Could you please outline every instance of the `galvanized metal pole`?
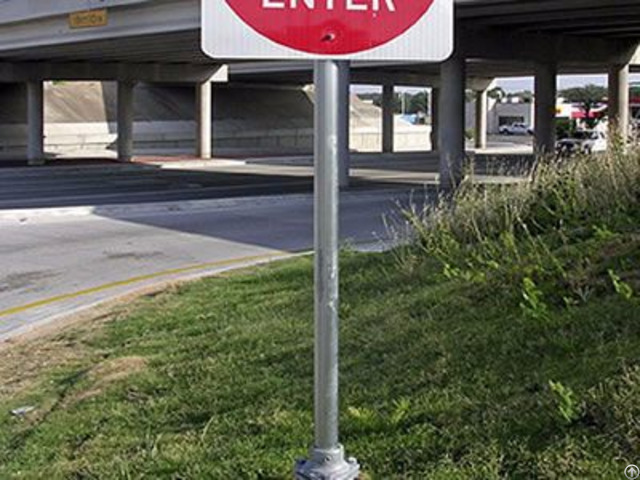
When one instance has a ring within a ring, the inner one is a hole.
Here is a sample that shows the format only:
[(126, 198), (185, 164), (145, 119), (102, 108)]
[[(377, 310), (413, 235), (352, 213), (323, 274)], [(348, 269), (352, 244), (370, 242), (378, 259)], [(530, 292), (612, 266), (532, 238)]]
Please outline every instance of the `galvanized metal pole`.
[(329, 60), (315, 62), (314, 73), (316, 92), (315, 115), (315, 400), (314, 404), (315, 440), (310, 459), (301, 461), (296, 465), (295, 478), (303, 480), (353, 480), (359, 476), (359, 465), (355, 459), (345, 460), (344, 450), (338, 439), (338, 329), (339, 325), (338, 310), (339, 303), (338, 280), (339, 271), (338, 257), (339, 168), (340, 144), (346, 139), (340, 138), (346, 133), (340, 127), (340, 113), (345, 111), (338, 106), (342, 100), (340, 83), (346, 76), (341, 74), (340, 69), (348, 68), (348, 62)]
[(315, 439), (316, 447), (326, 449), (334, 448), (338, 442), (338, 305), (339, 301), (338, 280), (338, 204), (339, 200), (338, 179), (339, 171), (338, 144), (339, 127), (338, 108), (339, 89), (338, 80), (338, 66), (336, 62), (320, 62), (317, 68), (316, 80), (317, 100), (315, 151), (315, 283), (316, 287), (315, 302)]

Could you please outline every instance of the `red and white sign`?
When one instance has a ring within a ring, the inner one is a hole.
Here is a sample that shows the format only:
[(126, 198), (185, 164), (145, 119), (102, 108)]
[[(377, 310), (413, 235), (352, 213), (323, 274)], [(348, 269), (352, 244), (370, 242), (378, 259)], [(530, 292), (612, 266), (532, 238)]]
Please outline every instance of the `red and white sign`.
[(446, 59), (453, 51), (453, 0), (203, 0), (202, 37), (203, 50), (213, 58), (274, 59), (308, 58), (321, 59), (440, 61)]

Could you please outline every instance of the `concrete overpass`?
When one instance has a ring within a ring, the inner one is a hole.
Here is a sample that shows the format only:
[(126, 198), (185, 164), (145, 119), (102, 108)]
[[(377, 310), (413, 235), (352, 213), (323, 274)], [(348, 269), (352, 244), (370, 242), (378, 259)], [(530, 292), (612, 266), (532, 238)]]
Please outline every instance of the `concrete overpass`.
[[(487, 87), (494, 77), (534, 75), (536, 80), (536, 145), (540, 151), (551, 151), (554, 145), (555, 79), (559, 73), (609, 73), (611, 114), (621, 126), (627, 124), (628, 98), (626, 94), (629, 70), (640, 69), (637, 47), (640, 37), (640, 3), (634, 0), (455, 0), (457, 37), (455, 54), (443, 64), (377, 64), (354, 62), (350, 82), (384, 85), (384, 150), (393, 150), (391, 101), (394, 85), (433, 86), (438, 100), (438, 133), (434, 139), (441, 150), (443, 179), (454, 185), (460, 177), (464, 148), (464, 100), (466, 87), (477, 91), (480, 120), (485, 114)], [(28, 156), (33, 164), (42, 163), (42, 80), (111, 80), (119, 82), (119, 153), (122, 160), (130, 159), (132, 152), (132, 95), (135, 82), (193, 83), (198, 88), (199, 154), (205, 158), (211, 155), (211, 81), (301, 84), (311, 82), (311, 64), (306, 62), (234, 63), (227, 72), (225, 58), (216, 63), (200, 51), (200, 1), (196, 0), (5, 0), (0, 3), (0, 82), (27, 82), (28, 86), (30, 139)], [(102, 10), (102, 18), (78, 24), (75, 13), (90, 9)], [(483, 124), (479, 121), (477, 138), (482, 145)]]

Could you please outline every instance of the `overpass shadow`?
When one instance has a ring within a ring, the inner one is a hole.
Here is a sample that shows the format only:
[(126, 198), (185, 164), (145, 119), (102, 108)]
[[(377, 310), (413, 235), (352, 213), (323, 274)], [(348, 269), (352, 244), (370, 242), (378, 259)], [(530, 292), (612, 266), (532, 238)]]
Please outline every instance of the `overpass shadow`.
[[(123, 227), (123, 235), (135, 238), (142, 226), (238, 244), (244, 244), (272, 249), (297, 250), (312, 244), (313, 192), (313, 172), (310, 167), (297, 165), (231, 164), (214, 168), (182, 169), (163, 168), (148, 164), (123, 165), (89, 168), (51, 168), (41, 174), (37, 169), (18, 174), (0, 172), (0, 209), (91, 206), (94, 215), (131, 225), (132, 229)], [(396, 162), (356, 162), (350, 189), (343, 193), (342, 230), (346, 237), (362, 240), (386, 234), (382, 214), (391, 214), (413, 203), (419, 206), (436, 195), (437, 163), (420, 161), (407, 154)], [(507, 177), (525, 173), (532, 164), (532, 159), (479, 157), (472, 162), (475, 175), (486, 176), (497, 174)]]
[[(272, 166), (251, 166), (251, 173), (232, 171), (205, 172), (191, 171), (180, 182), (198, 181), (200, 185), (209, 183), (219, 185), (210, 191), (196, 189), (190, 200), (172, 203), (164, 194), (165, 205), (152, 206), (146, 211), (132, 212), (125, 206), (119, 209), (111, 206), (97, 207), (94, 214), (107, 218), (136, 225), (174, 231), (221, 242), (221, 248), (226, 248), (230, 244), (293, 251), (311, 247), (313, 240), (313, 185), (312, 170), (307, 167), (287, 166), (274, 171)], [(383, 216), (394, 223), (396, 229), (402, 229), (401, 210), (412, 208), (420, 210), (437, 198), (437, 175), (433, 168), (397, 170), (397, 166), (378, 166), (354, 169), (350, 188), (341, 194), (341, 231), (343, 238), (359, 242), (389, 237), (390, 232)], [(495, 158), (491, 156), (481, 156), (475, 159), (472, 166), (480, 182), (490, 183), (514, 180), (528, 174), (533, 164), (533, 158)], [(160, 176), (173, 174), (161, 170)], [(201, 240), (196, 244), (208, 242)]]

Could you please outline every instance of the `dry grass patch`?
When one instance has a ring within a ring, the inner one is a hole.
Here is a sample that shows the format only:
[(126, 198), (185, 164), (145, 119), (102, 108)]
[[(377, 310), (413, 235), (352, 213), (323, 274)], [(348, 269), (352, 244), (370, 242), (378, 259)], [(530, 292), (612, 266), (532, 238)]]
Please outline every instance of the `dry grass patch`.
[(108, 301), (94, 308), (68, 316), (60, 320), (34, 329), (23, 334), (0, 343), (0, 400), (15, 397), (32, 387), (42, 372), (53, 369), (79, 366), (89, 358), (95, 363), (103, 359), (106, 354), (88, 346), (102, 331), (104, 326), (128, 316), (134, 307), (135, 301), (140, 298), (152, 299), (157, 296), (174, 293), (182, 282), (171, 281), (137, 290), (112, 301)]
[[(34, 386), (43, 372), (53, 368), (66, 367), (76, 365), (85, 360), (89, 354), (94, 354), (87, 345), (87, 341), (93, 336), (96, 326), (95, 322), (91, 327), (84, 325), (72, 332), (59, 333), (55, 336), (48, 336), (28, 341), (19, 341), (8, 345), (0, 351), (0, 399), (13, 397)], [(95, 320), (101, 325), (113, 318), (110, 314)]]
[(133, 375), (143, 372), (147, 367), (148, 362), (145, 358), (137, 356), (131, 356), (107, 360), (97, 365), (89, 370), (86, 375), (87, 387), (80, 390), (66, 397), (62, 407), (68, 407), (74, 405), (80, 402), (100, 396), (111, 386), (118, 382), (122, 381)]

